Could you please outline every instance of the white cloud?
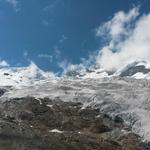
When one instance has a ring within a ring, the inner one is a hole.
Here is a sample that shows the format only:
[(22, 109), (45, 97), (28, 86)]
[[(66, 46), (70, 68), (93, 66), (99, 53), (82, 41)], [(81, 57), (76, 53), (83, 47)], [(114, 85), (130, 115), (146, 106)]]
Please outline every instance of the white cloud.
[[(103, 47), (99, 52), (98, 56), (96, 58), (96, 63), (101, 67), (104, 69), (109, 70), (118, 69), (134, 61), (145, 61), (150, 62), (150, 29), (149, 31), (150, 23), (150, 12), (149, 14), (145, 14), (141, 16), (137, 17), (139, 15), (138, 8), (132, 8), (128, 13), (122, 12), (122, 11), (115, 14), (113, 18), (109, 21), (103, 24), (97, 31), (97, 35), (99, 36), (103, 35), (108, 34), (109, 38), (109, 40), (108, 44)], [(126, 36), (123, 39), (122, 36)]]
[(40, 54), (39, 53), (38, 58), (42, 59), (46, 59), (51, 62), (53, 61), (53, 56), (46, 54)]
[(8, 62), (4, 60), (0, 60), (0, 67), (9, 67), (10, 66)]
[(19, 5), (19, 1), (17, 0), (5, 0), (5, 2), (9, 3), (13, 8), (17, 13), (20, 9), (18, 6)]
[(108, 36), (111, 36), (112, 39), (115, 40), (119, 38), (120, 38), (120, 36), (124, 35), (128, 35), (129, 33), (130, 32), (126, 32), (128, 27), (130, 27), (131, 20), (132, 22), (139, 14), (138, 8), (134, 8), (132, 9), (127, 13), (126, 13), (122, 11), (117, 12), (111, 20), (105, 23), (97, 29), (97, 31), (96, 35), (99, 36), (106, 35), (107, 32)]

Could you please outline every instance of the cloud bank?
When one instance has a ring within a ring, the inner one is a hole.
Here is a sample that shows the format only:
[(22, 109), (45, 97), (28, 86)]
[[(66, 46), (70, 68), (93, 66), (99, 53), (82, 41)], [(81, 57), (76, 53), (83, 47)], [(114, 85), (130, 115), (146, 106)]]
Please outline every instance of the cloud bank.
[(124, 66), (135, 61), (145, 61), (150, 62), (150, 13), (146, 14), (140, 15), (139, 10), (138, 8), (134, 8), (130, 10), (130, 11), (126, 13), (122, 11), (117, 12), (113, 17), (112, 19), (102, 24), (96, 31), (96, 35), (101, 38), (103, 37), (104, 38), (108, 40), (107, 44), (101, 49), (100, 49), (97, 57), (96, 58), (96, 64), (100, 67), (106, 70), (115, 70), (119, 69)]

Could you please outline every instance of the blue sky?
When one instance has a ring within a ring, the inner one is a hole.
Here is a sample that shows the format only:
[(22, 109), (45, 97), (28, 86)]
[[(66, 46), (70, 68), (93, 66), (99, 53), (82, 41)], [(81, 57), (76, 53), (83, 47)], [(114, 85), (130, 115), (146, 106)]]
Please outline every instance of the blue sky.
[(87, 58), (90, 53), (92, 53), (104, 45), (104, 41), (99, 38), (95, 36), (95, 31), (102, 23), (107, 21), (117, 12), (121, 10), (126, 12), (133, 7), (139, 5), (141, 5), (140, 12), (144, 13), (148, 13), (150, 10), (150, 0), (114, 0), (49, 0), (0, 0), (0, 56), (1, 60), (5, 60), (12, 66), (24, 66), (28, 65), (31, 61), (35, 62), (38, 66), (44, 70), (48, 70), (56, 72), (62, 71), (58, 64), (65, 60), (74, 64), (78, 64), (81, 62), (81, 58)]

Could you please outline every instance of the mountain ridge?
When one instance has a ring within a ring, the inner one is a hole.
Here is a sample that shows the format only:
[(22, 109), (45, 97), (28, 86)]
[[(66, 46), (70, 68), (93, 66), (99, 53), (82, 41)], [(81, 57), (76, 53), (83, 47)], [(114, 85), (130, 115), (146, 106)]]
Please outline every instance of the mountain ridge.
[(32, 84), (33, 82), (46, 80), (50, 78), (54, 79), (54, 80), (58, 78), (63, 79), (61, 78), (80, 79), (98, 79), (105, 78), (122, 77), (126, 77), (138, 79), (150, 79), (150, 63), (149, 63), (142, 61), (140, 62), (134, 62), (129, 64), (122, 68), (115, 71), (105, 71), (104, 69), (97, 67), (90, 67), (86, 69), (76, 70), (72, 70), (68, 71), (63, 75), (61, 77), (57, 76), (57, 74), (50, 72), (46, 72), (40, 69), (35, 63), (31, 62), (31, 63), (29, 66), (25, 67), (4, 67), (0, 68), (0, 86), (27, 86)]
[(150, 63), (142, 61), (135, 61), (131, 63), (130, 63), (123, 67), (117, 70), (113, 71), (107, 71), (99, 67), (95, 68), (93, 67), (87, 69), (81, 70), (72, 70), (67, 72), (66, 75), (68, 77), (73, 77), (85, 79), (88, 78), (103, 78), (120, 77), (129, 77), (137, 79), (150, 79)]

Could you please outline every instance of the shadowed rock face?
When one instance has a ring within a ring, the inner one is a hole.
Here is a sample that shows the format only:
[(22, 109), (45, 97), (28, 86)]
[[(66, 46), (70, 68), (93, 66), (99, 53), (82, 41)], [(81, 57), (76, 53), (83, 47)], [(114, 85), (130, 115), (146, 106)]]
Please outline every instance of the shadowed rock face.
[(1, 89), (0, 87), (0, 97), (7, 91), (5, 89)]
[(150, 69), (145, 68), (145, 66), (143, 65), (139, 65), (141, 66), (134, 66), (130, 67), (126, 70), (121, 73), (120, 76), (122, 77), (131, 76), (139, 72), (145, 74), (149, 73), (150, 71)]
[(36, 99), (31, 97), (26, 97), (24, 98), (12, 99), (9, 101), (4, 102), (0, 104), (0, 150), (149, 150), (150, 148), (147, 143), (142, 143), (140, 137), (130, 132), (130, 128), (124, 124), (124, 121), (118, 116), (112, 118), (106, 114), (102, 114), (99, 109), (95, 109), (88, 107), (82, 110), (82, 104), (80, 103), (67, 102), (50, 100), (49, 98), (40, 99)]

